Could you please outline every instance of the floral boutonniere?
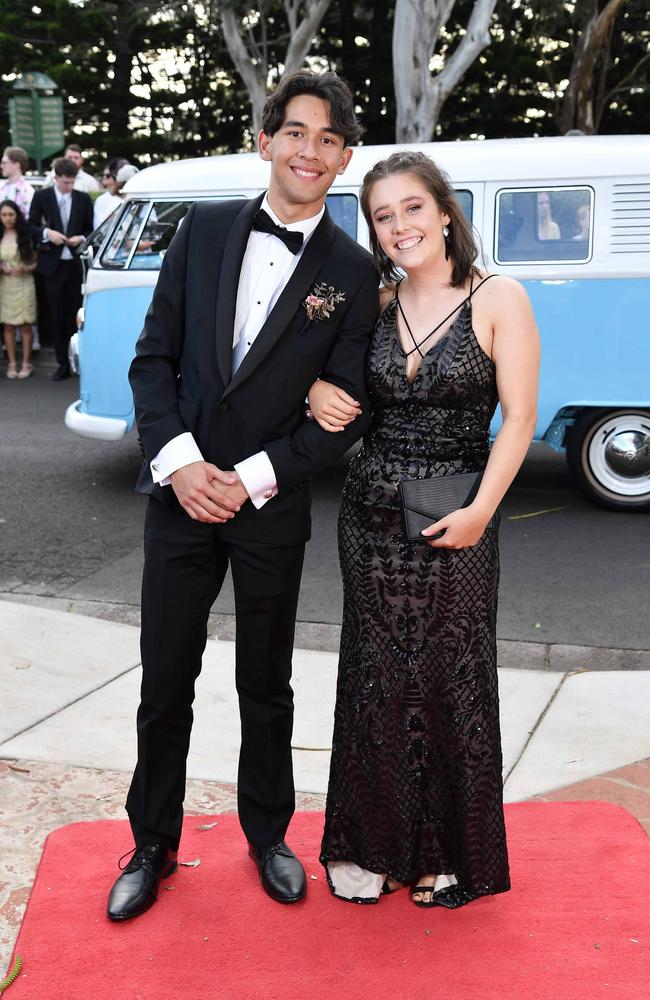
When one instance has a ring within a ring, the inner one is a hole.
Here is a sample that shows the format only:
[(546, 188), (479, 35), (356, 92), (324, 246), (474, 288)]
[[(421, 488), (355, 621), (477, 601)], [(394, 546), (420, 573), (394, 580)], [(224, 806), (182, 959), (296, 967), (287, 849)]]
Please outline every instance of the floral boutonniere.
[(333, 286), (320, 283), (314, 286), (312, 290), (303, 303), (309, 320), (312, 321), (318, 321), (329, 318), (337, 304), (345, 300), (345, 293), (335, 290)]

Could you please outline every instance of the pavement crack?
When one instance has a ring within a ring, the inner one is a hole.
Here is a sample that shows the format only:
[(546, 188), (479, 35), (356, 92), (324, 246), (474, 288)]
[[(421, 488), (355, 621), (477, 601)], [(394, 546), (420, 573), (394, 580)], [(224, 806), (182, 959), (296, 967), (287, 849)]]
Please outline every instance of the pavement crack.
[(21, 729), (10, 735), (0, 743), (0, 759), (14, 759), (12, 758), (6, 758), (2, 753), (2, 748), (8, 743), (14, 739), (36, 728), (44, 722), (50, 719), (87, 698), (91, 695), (101, 690), (127, 674), (141, 666), (140, 660), (137, 663), (127, 668), (88, 691), (71, 700), (61, 707), (57, 708)]
[(524, 756), (532, 740), (555, 701), (567, 678), (572, 675), (570, 672), (563, 674), (547, 703), (543, 710), (538, 717), (516, 759), (508, 771), (503, 781), (504, 788), (513, 773)]

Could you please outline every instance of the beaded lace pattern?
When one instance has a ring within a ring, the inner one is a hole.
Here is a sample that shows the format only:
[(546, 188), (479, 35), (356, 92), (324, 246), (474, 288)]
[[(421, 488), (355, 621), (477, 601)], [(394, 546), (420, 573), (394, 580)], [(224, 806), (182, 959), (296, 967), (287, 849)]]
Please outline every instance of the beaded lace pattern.
[(373, 410), (373, 422), (349, 469), (339, 517), (339, 546), (344, 585), (344, 612), (331, 770), (321, 862), (350, 862), (364, 870), (413, 885), (423, 874), (454, 874), (459, 882), (434, 896), (442, 906), (459, 906), (479, 896), (506, 891), (510, 887), (502, 803), (502, 767), (496, 663), (496, 620), (499, 567), (497, 514), (476, 546), (458, 550), (435, 549), (422, 542), (407, 543), (403, 536), (397, 483), (403, 478), (420, 478), (481, 470), (487, 462), (489, 425), (498, 401), (494, 364), (480, 346), (472, 329), (471, 300), (465, 302), (446, 333), (425, 353), (413, 381), (407, 379), (407, 356), (399, 340), (395, 298), (378, 319), (369, 354), (369, 388)]

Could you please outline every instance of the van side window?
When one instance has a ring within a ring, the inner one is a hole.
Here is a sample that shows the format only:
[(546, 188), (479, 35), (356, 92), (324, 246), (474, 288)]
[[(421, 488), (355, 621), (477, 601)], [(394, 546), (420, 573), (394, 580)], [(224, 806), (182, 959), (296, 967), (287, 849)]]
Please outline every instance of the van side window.
[(473, 205), (473, 196), (471, 191), (456, 188), (454, 192), (459, 203), (463, 213), (470, 224), (472, 223)]
[(498, 191), (496, 205), (495, 260), (499, 263), (585, 262), (590, 259), (592, 246), (594, 192), (589, 187), (563, 187), (559, 188), (530, 188)]
[(336, 193), (327, 195), (326, 202), (328, 210), (334, 223), (346, 232), (356, 242), (357, 236), (358, 201), (355, 195), (347, 193)]

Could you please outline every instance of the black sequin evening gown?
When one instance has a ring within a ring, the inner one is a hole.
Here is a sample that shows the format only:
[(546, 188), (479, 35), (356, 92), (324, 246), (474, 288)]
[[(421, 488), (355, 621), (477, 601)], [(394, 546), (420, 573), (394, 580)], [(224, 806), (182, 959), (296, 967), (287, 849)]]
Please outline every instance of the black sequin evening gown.
[(444, 337), (426, 353), (412, 383), (407, 380), (405, 355), (397, 328), (397, 305), (394, 299), (378, 320), (369, 352), (369, 388), (374, 421), (350, 467), (343, 493), (339, 522), (339, 545), (344, 587), (344, 609), (332, 757), (321, 862), (347, 862), (412, 885), (424, 874), (454, 874), (458, 884), (435, 894), (435, 901), (452, 908), (484, 895), (510, 889), (502, 803), (502, 763), (499, 723), (495, 633), (499, 568), (497, 514), (476, 546), (458, 550), (434, 549), (423, 542), (409, 543), (403, 537), (397, 482), (406, 478), (421, 478), (483, 469), (488, 458), (488, 429), (498, 401), (494, 365), (479, 345), (472, 329), (471, 300), (467, 301)]

